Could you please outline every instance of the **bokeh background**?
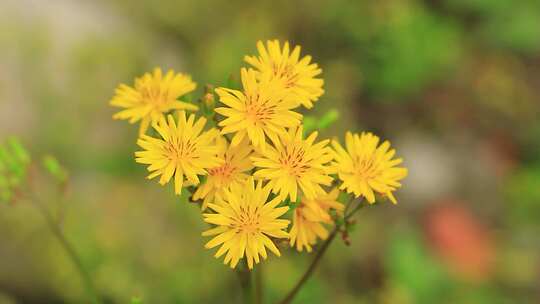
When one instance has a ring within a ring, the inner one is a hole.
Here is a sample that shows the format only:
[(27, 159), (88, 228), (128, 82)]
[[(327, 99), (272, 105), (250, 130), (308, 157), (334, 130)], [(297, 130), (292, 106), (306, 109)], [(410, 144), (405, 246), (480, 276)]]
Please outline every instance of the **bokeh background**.
[[(240, 300), (237, 276), (205, 249), (199, 210), (174, 196), (171, 188), (145, 181), (145, 167), (133, 163), (137, 127), (110, 119), (115, 110), (107, 104), (116, 86), (158, 66), (191, 73), (201, 92), (204, 84), (224, 85), (230, 76), (238, 75), (244, 55), (256, 53), (255, 44), (258, 39), (280, 38), (298, 44), (322, 66), (326, 92), (310, 115), (316, 116), (333, 108), (340, 110), (340, 121), (322, 133), (326, 136), (342, 135), (346, 129), (372, 131), (393, 142), (411, 173), (397, 194), (399, 205), (384, 204), (360, 212), (349, 246), (336, 241), (315, 275), (298, 296), (297, 303), (540, 303), (540, 0), (502, 0), (256, 1), (0, 0), (0, 140), (15, 134), (35, 155), (54, 154), (71, 173), (65, 197), (50, 200), (50, 208), (61, 214), (63, 228), (90, 270), (106, 303), (127, 303), (136, 295), (146, 303), (234, 303)], [(0, 303), (84, 303), (85, 291), (72, 265), (36, 210), (25, 203), (0, 205)], [(265, 301), (275, 303), (298, 279), (311, 257), (286, 250), (282, 258), (272, 258), (265, 265)]]

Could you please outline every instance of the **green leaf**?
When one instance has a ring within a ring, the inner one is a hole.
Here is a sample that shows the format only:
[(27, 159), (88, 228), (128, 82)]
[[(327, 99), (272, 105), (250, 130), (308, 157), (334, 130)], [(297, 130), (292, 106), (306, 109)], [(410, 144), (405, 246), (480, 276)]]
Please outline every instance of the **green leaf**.
[(42, 160), (42, 164), (45, 170), (48, 172), (61, 183), (67, 181), (68, 175), (67, 171), (61, 166), (57, 159), (50, 155), (45, 155)]
[(289, 201), (288, 204), (285, 204), (291, 209), (289, 210), (293, 210), (297, 208), (299, 204), (300, 203), (292, 202)]
[(15, 191), (19, 188), (25, 179), (28, 166), (30, 162), (30, 158), (29, 154), (26, 150), (15, 137), (10, 137), (0, 145), (0, 201), (8, 201), (12, 199)]
[(26, 171), (26, 168), (30, 161), (29, 155), (19, 142), (14, 138), (10, 138), (4, 144), (0, 146), (0, 172), (3, 172), (4, 174), (13, 175), (19, 177), (23, 177)]
[(334, 122), (336, 122), (339, 117), (339, 111), (336, 109), (331, 109), (323, 115), (320, 119), (318, 123), (318, 129), (322, 130), (327, 128), (331, 126)]
[(304, 135), (307, 134), (311, 133), (313, 131), (317, 128), (317, 120), (315, 117), (311, 116), (304, 116), (303, 121), (303, 129)]
[(0, 146), (0, 159), (6, 167), (8, 171), (15, 171), (17, 170), (19, 166), (16, 160), (10, 152), (4, 145)]
[(190, 93), (188, 94), (187, 94), (183, 96), (182, 96), (181, 100), (185, 102), (191, 103), (193, 98), (191, 93)]
[(8, 139), (7, 143), (11, 150), (15, 159), (19, 161), (20, 163), (24, 164), (28, 164), (30, 161), (30, 155), (17, 139), (14, 137), (12, 137)]
[(339, 117), (339, 111), (336, 109), (332, 109), (328, 111), (322, 116), (318, 118), (314, 116), (304, 116), (303, 121), (303, 129), (304, 135), (310, 134), (312, 132), (316, 130), (322, 130), (327, 128), (331, 126), (335, 122), (336, 122)]

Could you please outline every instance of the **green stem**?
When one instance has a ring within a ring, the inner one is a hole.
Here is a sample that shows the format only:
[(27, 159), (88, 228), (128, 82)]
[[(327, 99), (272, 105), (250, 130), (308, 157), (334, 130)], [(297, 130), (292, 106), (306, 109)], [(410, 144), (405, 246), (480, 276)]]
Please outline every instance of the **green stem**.
[(351, 197), (348, 201), (345, 207), (345, 210), (343, 212), (344, 215), (348, 214), (348, 212), (349, 208), (353, 205), (354, 199), (354, 197)]
[(247, 304), (252, 302), (252, 295), (251, 276), (251, 272), (247, 266), (247, 262), (246, 265), (243, 265), (244, 267), (239, 268), (235, 271), (237, 272), (241, 287), (242, 291), (243, 302)]
[[(303, 275), (293, 288), (280, 303), (285, 304), (291, 303), (296, 295), (311, 276), (317, 267), (328, 248), (333, 241), (340, 230), (343, 224), (336, 224), (336, 225), (326, 240), (321, 246), (318, 250), (314, 258), (304, 274)], [(344, 215), (344, 223), (353, 215), (363, 206), (361, 200), (356, 207), (349, 213)], [(348, 207), (352, 204), (352, 200), (346, 207), (346, 212), (349, 208)]]
[(263, 263), (257, 265), (257, 269), (255, 272), (255, 303), (258, 304), (262, 304), (263, 300)]
[(80, 276), (83, 283), (84, 284), (88, 294), (93, 300), (92, 302), (96, 304), (102, 304), (101, 300), (97, 293), (89, 273), (84, 266), (80, 258), (71, 244), (66, 238), (57, 222), (48, 210), (40, 203), (33, 199), (29, 199), (33, 204), (40, 212), (43, 216), (49, 228), (53, 234), (57, 239), (66, 253), (70, 260), (71, 260)]
[(336, 226), (327, 239), (318, 250), (313, 260), (304, 274), (294, 287), (280, 303), (282, 304), (286, 304), (290, 303), (299, 291), (310, 277), (318, 265), (321, 259), (325, 253), (327, 249), (334, 239), (338, 232), (340, 226)]

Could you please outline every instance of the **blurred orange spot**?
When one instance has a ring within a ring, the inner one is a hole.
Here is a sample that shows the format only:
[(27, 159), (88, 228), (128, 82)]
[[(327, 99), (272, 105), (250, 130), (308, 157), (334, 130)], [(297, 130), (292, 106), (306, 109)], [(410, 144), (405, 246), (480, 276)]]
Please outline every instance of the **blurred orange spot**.
[(476, 280), (482, 280), (490, 275), (495, 254), (492, 240), (485, 226), (466, 208), (451, 201), (447, 202), (428, 211), (426, 218), (426, 232), (433, 248), (440, 257), (449, 265), (451, 270), (455, 271), (459, 275), (467, 279)]

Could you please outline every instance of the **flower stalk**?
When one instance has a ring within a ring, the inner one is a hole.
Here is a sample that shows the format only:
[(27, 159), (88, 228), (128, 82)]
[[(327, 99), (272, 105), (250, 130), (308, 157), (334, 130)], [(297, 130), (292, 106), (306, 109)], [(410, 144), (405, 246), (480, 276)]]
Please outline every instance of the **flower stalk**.
[(46, 207), (36, 199), (30, 198), (29, 201), (33, 204), (43, 217), (49, 229), (59, 242), (62, 248), (75, 267), (87, 292), (89, 297), (92, 299), (91, 303), (98, 304), (103, 304), (97, 292), (91, 277), (84, 265), (81, 259), (72, 245), (67, 239), (58, 223)]
[[(328, 248), (332, 243), (338, 233), (340, 232), (343, 225), (346, 225), (347, 221), (360, 209), (363, 207), (362, 201), (359, 201), (357, 205), (348, 213), (344, 215), (344, 221), (336, 224), (329, 236), (317, 251), (315, 256), (305, 272), (300, 279), (289, 293), (285, 297), (280, 303), (285, 304), (291, 303), (294, 298), (311, 276), (319, 264), (322, 258), (326, 252)], [(354, 202), (355, 201), (351, 201), (347, 206), (347, 211)]]
[(251, 272), (248, 266), (246, 261), (243, 266), (235, 270), (238, 275), (242, 293), (242, 302), (246, 304), (252, 303), (252, 295)]
[(263, 264), (259, 264), (254, 274), (254, 285), (255, 296), (254, 303), (257, 304), (262, 304), (263, 300), (263, 284), (264, 270)]
[(339, 226), (336, 226), (327, 239), (321, 246), (317, 252), (313, 260), (306, 271), (301, 278), (294, 287), (280, 303), (283, 304), (291, 303), (291, 302), (303, 286), (311, 276), (313, 272), (317, 267), (321, 259), (324, 255), (326, 251), (335, 238), (339, 230)]

